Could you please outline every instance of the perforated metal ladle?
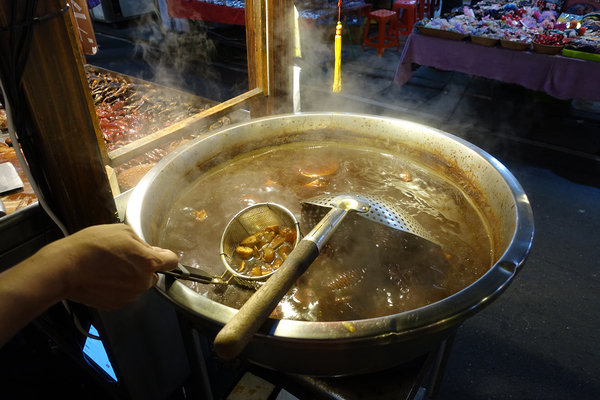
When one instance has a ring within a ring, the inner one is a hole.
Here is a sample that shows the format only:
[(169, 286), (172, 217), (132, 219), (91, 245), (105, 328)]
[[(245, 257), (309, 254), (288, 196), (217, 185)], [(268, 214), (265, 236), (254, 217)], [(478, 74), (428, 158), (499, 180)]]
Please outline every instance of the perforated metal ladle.
[(349, 212), (353, 212), (377, 223), (421, 237), (437, 244), (433, 237), (412, 217), (397, 207), (376, 197), (351, 194), (322, 195), (310, 199), (302, 203), (331, 208), (322, 220), (303, 238), (298, 243), (280, 267), (246, 302), (216, 336), (214, 344), (216, 353), (224, 360), (230, 360), (239, 355), (254, 335), (268, 318), (279, 302), (296, 281), (313, 262), (336, 229)]

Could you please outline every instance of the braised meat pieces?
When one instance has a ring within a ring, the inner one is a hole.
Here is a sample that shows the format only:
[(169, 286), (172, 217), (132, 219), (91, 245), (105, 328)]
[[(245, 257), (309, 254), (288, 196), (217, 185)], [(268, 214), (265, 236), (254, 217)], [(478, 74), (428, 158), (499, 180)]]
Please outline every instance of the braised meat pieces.
[[(227, 159), (184, 189), (166, 216), (159, 245), (169, 248), (180, 255), (182, 262), (198, 266), (218, 276), (224, 271), (219, 252), (220, 238), (232, 216), (245, 207), (257, 203), (272, 202), (288, 208), (298, 220), (301, 234), (308, 232), (322, 219), (328, 208), (309, 205), (302, 206), (302, 201), (318, 195), (340, 193), (371, 194), (401, 207), (443, 244), (441, 248), (417, 237), (350, 214), (341, 224), (317, 258), (278, 305), (274, 315), (281, 318), (325, 321), (370, 318), (402, 312), (435, 302), (455, 293), (479, 278), (491, 265), (491, 244), (486, 226), (476, 208), (460, 190), (444, 178), (427, 170), (414, 160), (350, 145), (307, 142), (270, 147)], [(269, 258), (277, 259), (277, 251), (270, 253), (268, 244), (273, 233), (266, 231), (238, 243), (238, 268), (245, 273), (260, 275), (269, 273), (276, 265), (268, 265)], [(253, 292), (233, 284), (225, 288), (189, 283), (197, 292), (231, 307), (239, 308)], [(190, 210), (206, 210), (210, 217), (200, 221)]]
[(233, 262), (238, 273), (248, 276), (255, 277), (264, 276), (270, 274), (279, 268), (283, 263), (292, 250), (296, 241), (296, 233), (294, 229), (288, 227), (275, 225), (266, 228), (262, 231), (258, 232), (243, 239), (237, 247), (233, 258)]

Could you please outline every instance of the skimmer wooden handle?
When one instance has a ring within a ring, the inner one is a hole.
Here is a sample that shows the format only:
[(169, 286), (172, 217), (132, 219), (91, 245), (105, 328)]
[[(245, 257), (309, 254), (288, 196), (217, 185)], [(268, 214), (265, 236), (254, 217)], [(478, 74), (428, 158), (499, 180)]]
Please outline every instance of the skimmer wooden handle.
[(301, 240), (281, 266), (250, 298), (216, 336), (214, 346), (217, 355), (224, 360), (231, 360), (240, 354), (254, 335), (268, 318), (279, 302), (295, 282), (313, 262), (319, 254), (319, 250), (314, 242), (307, 240)]

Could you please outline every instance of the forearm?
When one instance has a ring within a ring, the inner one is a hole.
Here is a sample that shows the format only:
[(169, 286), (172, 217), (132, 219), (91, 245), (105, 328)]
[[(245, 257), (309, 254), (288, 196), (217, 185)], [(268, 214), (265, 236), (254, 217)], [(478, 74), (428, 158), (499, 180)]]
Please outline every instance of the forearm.
[(157, 277), (154, 273), (160, 270), (169, 270), (175, 267), (178, 261), (177, 255), (171, 251), (152, 247), (143, 241), (128, 226), (121, 224), (111, 224), (91, 227), (49, 244), (28, 259), (0, 274), (0, 347), (14, 334), (49, 307), (61, 300), (66, 299), (92, 307), (107, 310), (114, 310), (132, 302), (143, 292), (155, 284)]
[(26, 260), (0, 274), (0, 347), (29, 322), (51, 306), (61, 300), (66, 291), (64, 278), (62, 274), (62, 266), (56, 262), (61, 260), (55, 256), (52, 248), (45, 248)]

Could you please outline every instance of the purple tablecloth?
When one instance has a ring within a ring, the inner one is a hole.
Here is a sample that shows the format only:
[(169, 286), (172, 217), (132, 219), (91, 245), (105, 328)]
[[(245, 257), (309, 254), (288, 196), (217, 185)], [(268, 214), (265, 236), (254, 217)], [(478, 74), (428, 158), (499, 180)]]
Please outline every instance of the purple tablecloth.
[(545, 92), (554, 97), (561, 99), (569, 99), (576, 98), (596, 101), (600, 100), (600, 62), (584, 60), (554, 55), (548, 55), (525, 51), (519, 51), (495, 47), (487, 47), (471, 43), (470, 41), (457, 41), (433, 37), (420, 34), (411, 34), (404, 48), (395, 78), (395, 84), (404, 85), (409, 79), (412, 72), (411, 64), (415, 63), (420, 65), (429, 66), (444, 70), (456, 71), (521, 85), (528, 89)]

